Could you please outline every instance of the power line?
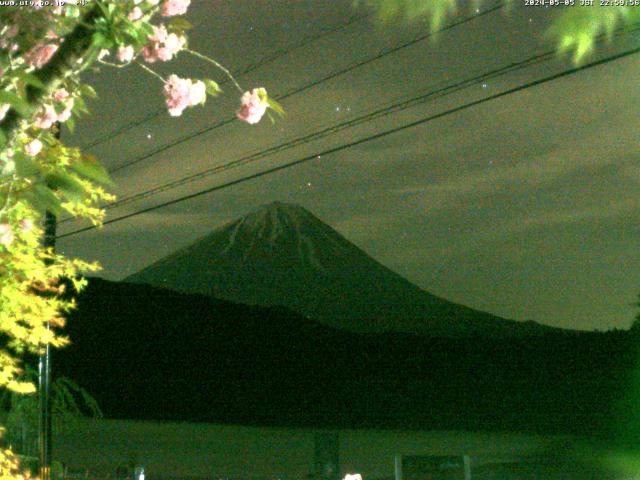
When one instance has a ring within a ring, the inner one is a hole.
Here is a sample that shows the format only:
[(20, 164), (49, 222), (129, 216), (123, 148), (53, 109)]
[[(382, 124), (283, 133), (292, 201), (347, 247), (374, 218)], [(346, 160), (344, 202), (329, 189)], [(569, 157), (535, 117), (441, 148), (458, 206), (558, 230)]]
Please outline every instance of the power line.
[[(294, 51), (329, 35), (345, 29), (360, 21), (370, 17), (373, 14), (368, 14), (353, 17), (346, 22), (331, 29), (326, 30), (314, 36), (310, 36), (291, 46), (278, 50), (254, 63), (247, 66), (243, 69), (232, 74), (237, 77), (242, 76), (252, 72), (267, 64), (271, 63), (280, 58)], [(89, 149), (106, 142), (136, 127), (154, 119), (166, 112), (166, 109), (161, 109), (146, 116), (141, 119), (135, 120), (88, 143), (80, 147), (82, 149)], [(221, 83), (222, 86), (230, 81), (227, 77)]]
[(397, 103), (392, 104), (369, 113), (328, 127), (278, 145), (221, 165), (216, 166), (151, 189), (124, 198), (103, 206), (107, 209), (111, 209), (137, 201), (148, 197), (207, 177), (211, 175), (249, 164), (263, 158), (334, 134), (346, 129), (425, 103), (430, 100), (441, 98), (469, 87), (530, 66), (547, 61), (555, 56), (555, 51), (551, 51), (530, 58), (459, 82)]
[[(331, 73), (319, 79), (314, 80), (303, 85), (295, 88), (284, 94), (275, 97), (277, 101), (282, 101), (354, 70), (423, 41), (433, 36), (494, 12), (503, 7), (504, 3), (500, 3), (495, 6), (469, 17), (460, 20), (442, 28), (436, 32), (425, 34), (415, 38), (410, 41), (397, 46), (385, 49), (374, 56), (351, 64), (346, 67)], [(233, 116), (201, 129), (195, 132), (188, 134), (155, 149), (148, 153), (142, 155), (109, 170), (110, 173), (114, 173), (148, 159), (156, 155), (199, 136), (231, 123), (237, 120), (235, 116)]]
[[(478, 100), (473, 101), (421, 119), (390, 129), (304, 157), (297, 160), (249, 175), (187, 195), (183, 196), (112, 219), (104, 222), (104, 226), (188, 200), (258, 178), (308, 162), (317, 158), (335, 153), (420, 125), (512, 94), (602, 65), (636, 54), (640, 52), (640, 48), (634, 48), (615, 55), (539, 79)], [(57, 238), (64, 238), (97, 228), (93, 225), (57, 236)]]
[[(338, 123), (323, 129), (241, 158), (182, 178), (129, 196), (104, 206), (105, 209), (112, 209), (188, 184), (206, 177), (252, 163), (266, 157), (334, 134), (346, 129), (425, 103), (430, 100), (443, 97), (488, 80), (492, 79), (544, 62), (555, 57), (555, 51), (551, 50), (544, 53), (535, 55), (526, 59), (476, 76), (412, 98), (380, 108), (369, 113), (343, 122)], [(620, 29), (615, 35), (630, 33), (628, 29)], [(75, 219), (70, 217), (60, 222), (60, 224)]]

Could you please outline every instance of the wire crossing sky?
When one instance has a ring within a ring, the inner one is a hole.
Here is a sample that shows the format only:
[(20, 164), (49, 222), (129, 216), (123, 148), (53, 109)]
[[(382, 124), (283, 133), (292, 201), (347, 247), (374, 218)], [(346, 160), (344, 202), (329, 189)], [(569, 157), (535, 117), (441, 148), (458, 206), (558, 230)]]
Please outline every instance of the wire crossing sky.
[[(462, 105), (438, 114), (426, 117), (411, 123), (380, 132), (347, 144), (343, 144), (267, 170), (263, 171), (220, 185), (167, 201), (157, 205), (133, 212), (123, 216), (110, 219), (104, 222), (105, 226), (114, 223), (194, 198), (230, 187), (246, 181), (252, 180), (323, 157), (390, 135), (418, 126), (484, 103), (494, 100), (549, 82), (624, 58), (634, 54), (640, 53), (640, 48), (635, 48), (613, 56), (559, 73), (542, 79), (533, 81), (528, 83), (491, 96)], [(98, 228), (93, 225), (57, 236), (63, 238)]]
[[(274, 52), (270, 55), (260, 61), (245, 68), (241, 71), (236, 72), (232, 72), (234, 77), (239, 77), (247, 74), (290, 53), (294, 50), (305, 46), (327, 35), (329, 35), (348, 27), (354, 23), (358, 22), (370, 17), (370, 14), (353, 17), (345, 23), (345, 24), (305, 39), (294, 45), (285, 49)], [(83, 149), (88, 149), (109, 141), (133, 128), (150, 121), (165, 113), (165, 109), (160, 109), (146, 117), (118, 128), (109, 134), (96, 139), (80, 147)], [(227, 77), (219, 83), (222, 86), (230, 81)]]
[[(327, 75), (295, 88), (281, 95), (275, 95), (276, 100), (280, 102), (306, 91), (328, 81), (402, 50), (432, 37), (435, 34), (429, 33), (394, 47), (385, 49), (374, 56), (356, 62), (342, 69), (332, 72)], [(110, 169), (110, 173), (114, 173), (148, 159), (157, 154), (179, 145), (201, 135), (236, 121), (236, 116), (231, 116), (224, 120), (173, 141), (139, 157), (127, 161)], [(159, 115), (165, 113), (164, 108), (138, 122), (134, 122), (97, 141), (92, 142), (84, 148), (90, 148), (111, 140), (120, 134), (155, 118)], [(501, 3), (496, 6), (441, 28), (437, 34), (445, 31), (499, 10), (504, 5)], [(264, 61), (240, 73), (245, 74), (269, 62)], [(308, 41), (302, 45), (308, 45)], [(282, 54), (290, 53), (290, 50)], [(277, 54), (276, 58), (281, 57)]]
[[(556, 56), (555, 50), (551, 50), (545, 53), (534, 56), (517, 63), (508, 65), (502, 68), (487, 72), (469, 79), (462, 80), (456, 83), (384, 107), (364, 115), (331, 126), (304, 136), (250, 155), (171, 182), (121, 199), (106, 205), (105, 209), (111, 209), (152, 196), (212, 175), (243, 165), (257, 161), (271, 154), (295, 147), (354, 126), (364, 122), (368, 122), (420, 104), (441, 96), (453, 93), (461, 89), (470, 87), (539, 63), (549, 61)], [(570, 74), (626, 56), (624, 53), (622, 57), (616, 56), (575, 69), (570, 70), (564, 73)], [(627, 34), (636, 32), (622, 31), (617, 34)], [(69, 218), (59, 222), (62, 223), (73, 219)], [(551, 79), (561, 78), (564, 74)]]
[[(105, 278), (121, 279), (264, 203), (275, 201), (299, 203), (375, 258), (434, 295), (508, 318), (536, 321), (571, 328), (626, 328), (634, 318), (640, 282), (640, 251), (637, 247), (640, 206), (635, 194), (640, 186), (636, 130), (640, 89), (631, 80), (640, 73), (635, 50), (640, 47), (637, 36), (622, 33), (609, 42), (603, 42), (582, 69), (576, 71), (568, 58), (556, 57), (542, 35), (556, 14), (552, 9), (517, 6), (480, 12), (463, 8), (434, 39), (422, 23), (379, 25), (363, 11), (354, 11), (350, 1), (284, 2), (262, 6), (248, 0), (209, 2), (195, 2), (190, 19), (200, 21), (191, 38), (193, 48), (214, 57), (234, 72), (246, 72), (240, 79), (246, 89), (262, 86), (285, 101), (287, 117), (271, 126), (268, 121), (252, 127), (230, 120), (239, 103), (232, 91), (176, 119), (160, 113), (164, 108), (159, 83), (150, 83), (143, 72), (125, 69), (105, 72), (94, 79), (100, 98), (91, 108), (102, 113), (78, 124), (71, 142), (82, 145), (94, 144), (91, 152), (103, 161), (115, 174), (119, 199), (109, 210), (117, 212), (100, 231), (62, 222), (59, 245), (65, 253), (102, 261)], [(157, 66), (159, 73), (223, 78), (185, 57), (175, 67)]]

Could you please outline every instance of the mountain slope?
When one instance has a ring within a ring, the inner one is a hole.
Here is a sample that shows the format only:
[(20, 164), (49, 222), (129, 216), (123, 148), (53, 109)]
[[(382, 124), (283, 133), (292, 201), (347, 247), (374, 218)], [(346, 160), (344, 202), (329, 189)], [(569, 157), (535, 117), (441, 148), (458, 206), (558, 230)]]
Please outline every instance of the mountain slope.
[(334, 326), (362, 332), (380, 332), (387, 331), (414, 332), (436, 336), (458, 336), (462, 335), (505, 336), (536, 334), (549, 329), (532, 322), (522, 323), (507, 320), (450, 302), (422, 290), (375, 260), (301, 206), (277, 202), (262, 207), (216, 230), (191, 245), (149, 266), (124, 281), (136, 283), (144, 283), (188, 293), (199, 293), (246, 304), (266, 306), (282, 305), (304, 315)]
[[(137, 419), (331, 428), (397, 428), (487, 430), (592, 433), (614, 424), (611, 407), (624, 397), (638, 357), (637, 339), (623, 332), (602, 334), (562, 332), (524, 339), (444, 339), (394, 333), (363, 335), (330, 328), (281, 308), (248, 307), (201, 295), (191, 295), (153, 287), (91, 279), (86, 290), (78, 296), (78, 309), (70, 313), (65, 331), (72, 340), (71, 346), (53, 352), (55, 375), (68, 375), (94, 395), (108, 418), (130, 418)], [(631, 410), (637, 396), (632, 395), (624, 412)]]

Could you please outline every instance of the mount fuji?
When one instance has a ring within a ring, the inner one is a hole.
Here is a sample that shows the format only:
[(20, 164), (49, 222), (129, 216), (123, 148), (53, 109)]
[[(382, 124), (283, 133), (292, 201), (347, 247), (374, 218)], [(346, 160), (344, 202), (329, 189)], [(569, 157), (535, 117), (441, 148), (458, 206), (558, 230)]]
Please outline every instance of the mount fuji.
[(292, 204), (276, 202), (261, 207), (238, 219), (218, 228), (192, 244), (158, 261), (129, 277), (125, 281), (167, 288), (186, 293), (202, 294), (239, 303), (262, 306), (284, 306), (307, 317), (332, 326), (361, 333), (397, 332), (414, 333), (436, 337), (466, 337), (470, 336), (501, 337), (537, 335), (557, 330), (534, 322), (522, 322), (505, 319), (445, 300), (420, 288), (381, 264), (303, 207)]

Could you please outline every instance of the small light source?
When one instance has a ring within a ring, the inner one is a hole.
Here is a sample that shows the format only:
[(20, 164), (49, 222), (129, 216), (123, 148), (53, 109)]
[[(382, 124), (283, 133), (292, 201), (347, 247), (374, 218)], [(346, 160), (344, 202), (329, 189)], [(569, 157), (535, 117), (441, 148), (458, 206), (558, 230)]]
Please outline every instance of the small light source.
[(147, 139), (151, 139), (152, 137), (153, 136), (149, 133), (146, 135)]
[(361, 474), (357, 473), (353, 473), (355, 474), (346, 474), (343, 480), (362, 480), (362, 478)]

